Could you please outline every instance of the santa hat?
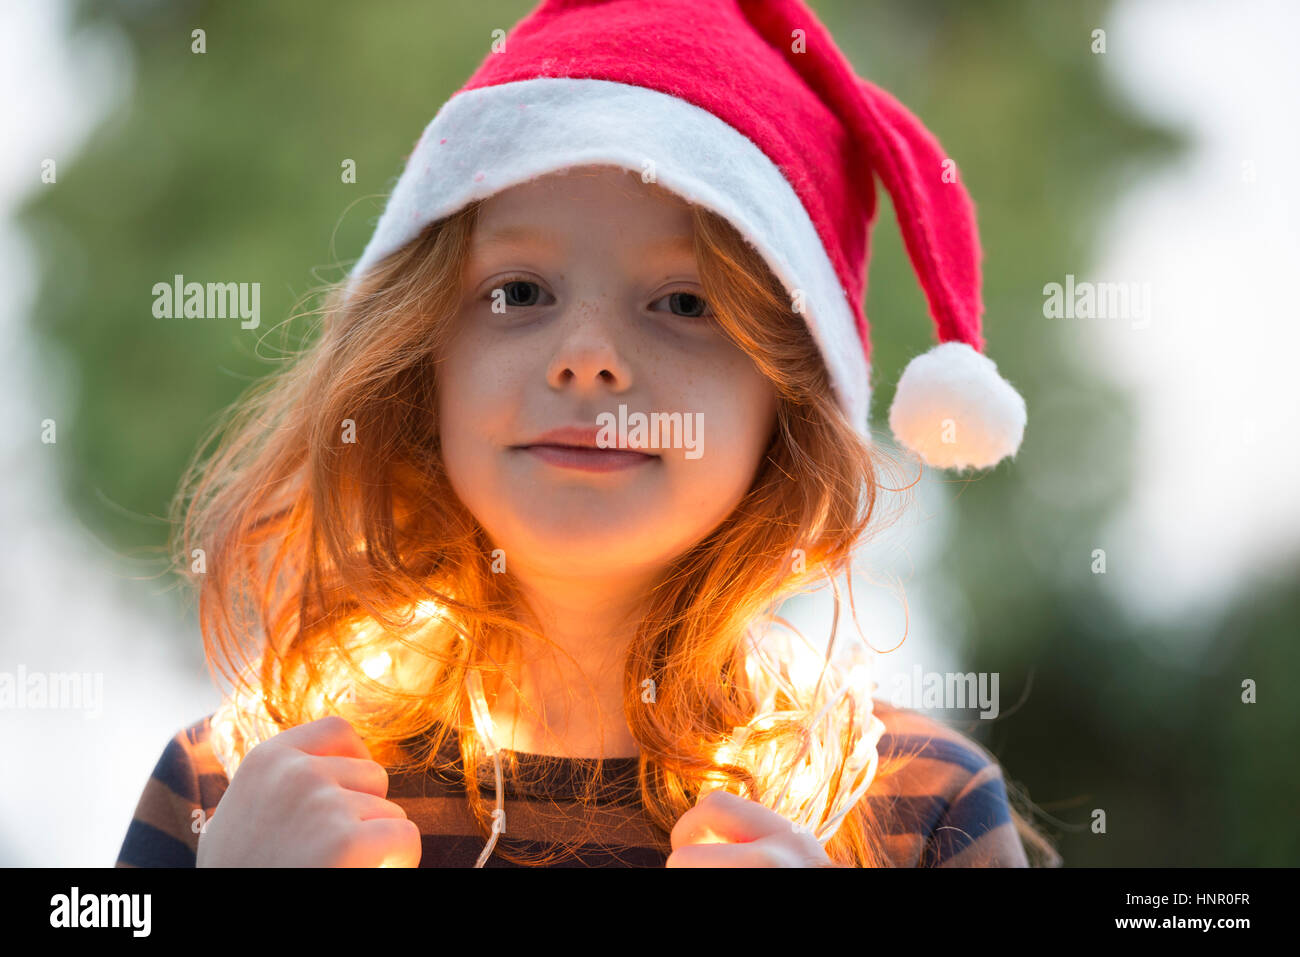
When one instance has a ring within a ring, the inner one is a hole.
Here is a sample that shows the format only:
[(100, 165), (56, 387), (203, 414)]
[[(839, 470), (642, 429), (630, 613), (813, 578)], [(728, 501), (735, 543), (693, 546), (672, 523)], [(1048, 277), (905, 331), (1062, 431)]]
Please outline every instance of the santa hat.
[(863, 305), (869, 232), (877, 212), (873, 173), (892, 196), (905, 245), (927, 300), (940, 345), (911, 360), (900, 379), (888, 419), (896, 438), (934, 468), (990, 467), (1018, 450), (1027, 418), (1024, 400), (983, 353), (980, 249), (972, 202), (938, 141), (892, 96), (858, 76), (816, 16), (800, 0), (545, 0), (496, 44), (475, 73), (440, 109), (418, 141), (352, 276), (356, 277), (416, 237), (426, 225), (478, 200), (536, 177), (575, 166), (610, 165), (652, 174), (658, 185), (725, 218), (752, 243), (793, 297), (801, 293), (804, 317), (829, 369), (837, 401), (859, 431), (869, 439), (870, 341)]

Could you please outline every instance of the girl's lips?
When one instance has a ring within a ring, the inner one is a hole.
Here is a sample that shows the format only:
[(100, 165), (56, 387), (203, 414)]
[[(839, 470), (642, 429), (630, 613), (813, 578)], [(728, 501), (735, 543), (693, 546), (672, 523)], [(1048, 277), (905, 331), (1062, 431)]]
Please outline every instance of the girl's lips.
[(601, 472), (620, 470), (651, 462), (658, 457), (629, 450), (586, 448), (552, 445), (531, 445), (522, 449), (551, 465), (584, 471)]

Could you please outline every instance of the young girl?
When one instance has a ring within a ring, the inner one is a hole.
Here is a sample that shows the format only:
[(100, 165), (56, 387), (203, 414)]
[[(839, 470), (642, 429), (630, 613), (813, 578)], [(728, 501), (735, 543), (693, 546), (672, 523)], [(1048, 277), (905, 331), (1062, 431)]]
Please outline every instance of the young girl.
[(978, 245), (970, 202), (940, 146), (896, 100), (856, 77), (812, 12), (794, 0), (545, 1), (512, 31), (424, 131), (348, 284), (330, 292), (320, 338), (238, 406), (215, 456), (189, 474), (180, 497), (180, 553), (192, 562), (205, 648), (235, 687), (221, 708), (172, 739), (146, 787), (119, 856), (118, 866), (1019, 866), (1060, 860), (1010, 805), (999, 765), (980, 745), (932, 720), (873, 700), (868, 655), (836, 630), (820, 648), (775, 616), (783, 599), (851, 570), (854, 550), (873, 521), (885, 458), (869, 441), (869, 339), (861, 305), (874, 172), (888, 189), (943, 343), (905, 370), (889, 417), (896, 437), (933, 467), (989, 467), (1017, 450), (1025, 423), (1024, 402), (981, 353)]

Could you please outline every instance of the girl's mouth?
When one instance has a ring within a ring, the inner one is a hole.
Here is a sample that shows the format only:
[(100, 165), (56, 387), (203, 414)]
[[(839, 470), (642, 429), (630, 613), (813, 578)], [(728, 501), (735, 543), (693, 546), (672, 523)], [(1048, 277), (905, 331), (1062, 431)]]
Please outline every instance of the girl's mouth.
[(558, 467), (593, 472), (605, 472), (625, 469), (655, 461), (656, 456), (629, 450), (576, 447), (572, 446), (540, 444), (518, 447), (546, 463)]

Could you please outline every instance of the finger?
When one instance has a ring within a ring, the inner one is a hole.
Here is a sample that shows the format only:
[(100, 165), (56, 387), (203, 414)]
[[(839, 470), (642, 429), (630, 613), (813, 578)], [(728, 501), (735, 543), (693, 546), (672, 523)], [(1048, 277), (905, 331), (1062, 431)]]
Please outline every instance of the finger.
[(790, 821), (758, 803), (723, 790), (718, 790), (709, 793), (678, 819), (670, 835), (671, 844), (674, 850), (680, 846), (717, 841), (736, 843), (750, 842), (768, 835), (791, 831)]
[(317, 767), (342, 787), (351, 791), (361, 792), (383, 798), (387, 795), (389, 780), (387, 771), (379, 764), (369, 758), (344, 757), (340, 756), (316, 756), (311, 759)]
[(377, 867), (418, 867), (422, 852), (420, 831), (415, 823), (405, 818), (375, 818), (361, 822), (356, 839), (355, 858), (358, 862), (350, 866)]
[(690, 844), (674, 850), (669, 856), (665, 866), (672, 868), (718, 868), (741, 867), (762, 867), (773, 866), (762, 853), (762, 847), (755, 842), (739, 843)]
[(279, 745), (291, 746), (306, 753), (315, 755), (344, 756), (367, 759), (372, 757), (363, 740), (347, 720), (337, 715), (330, 715), (323, 718), (284, 730), (271, 739)]
[(400, 819), (407, 819), (406, 810), (398, 804), (372, 794), (349, 791), (346, 798), (347, 805), (356, 816), (356, 820), (365, 821), (383, 818)]

